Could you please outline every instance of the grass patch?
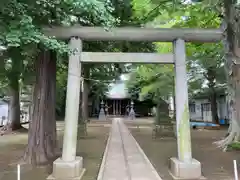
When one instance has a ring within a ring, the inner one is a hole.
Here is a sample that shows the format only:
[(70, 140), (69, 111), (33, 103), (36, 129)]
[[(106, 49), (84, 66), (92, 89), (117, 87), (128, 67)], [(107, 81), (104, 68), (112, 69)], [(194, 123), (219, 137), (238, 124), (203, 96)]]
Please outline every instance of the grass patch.
[(240, 142), (235, 142), (229, 145), (228, 146), (228, 150), (235, 150), (240, 151)]

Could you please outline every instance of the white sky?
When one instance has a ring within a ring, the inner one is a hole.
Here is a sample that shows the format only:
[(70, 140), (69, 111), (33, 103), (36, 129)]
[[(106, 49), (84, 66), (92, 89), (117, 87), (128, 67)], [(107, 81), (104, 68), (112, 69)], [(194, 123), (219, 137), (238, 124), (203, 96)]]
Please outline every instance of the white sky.
[(122, 74), (120, 77), (121, 80), (123, 81), (127, 81), (129, 78), (129, 74)]

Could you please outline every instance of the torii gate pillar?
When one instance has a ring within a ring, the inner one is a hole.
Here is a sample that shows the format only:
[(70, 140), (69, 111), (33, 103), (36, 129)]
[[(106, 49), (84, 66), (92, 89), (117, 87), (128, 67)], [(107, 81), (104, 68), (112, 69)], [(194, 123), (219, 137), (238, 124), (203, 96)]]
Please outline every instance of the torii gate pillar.
[(190, 128), (188, 100), (188, 90), (187, 77), (186, 62), (185, 41), (181, 39), (178, 39), (173, 42), (174, 55), (175, 67), (175, 80), (176, 114), (177, 137), (178, 151), (178, 158), (170, 158), (170, 172), (174, 179), (197, 179), (201, 178), (201, 163), (198, 161), (192, 158), (191, 141), (190, 132)]
[(83, 167), (83, 157), (77, 157), (76, 154), (77, 140), (78, 122), (79, 106), (81, 83), (81, 60), (80, 60), (82, 49), (82, 43), (81, 39), (73, 37), (70, 40), (69, 46), (71, 51), (69, 57), (68, 72), (67, 89), (66, 102), (65, 119), (65, 123), (63, 144), (62, 157), (54, 161), (53, 166), (53, 173), (46, 179), (51, 180), (58, 180), (62, 179), (67, 180), (73, 180), (80, 179), (83, 175), (85, 170)]

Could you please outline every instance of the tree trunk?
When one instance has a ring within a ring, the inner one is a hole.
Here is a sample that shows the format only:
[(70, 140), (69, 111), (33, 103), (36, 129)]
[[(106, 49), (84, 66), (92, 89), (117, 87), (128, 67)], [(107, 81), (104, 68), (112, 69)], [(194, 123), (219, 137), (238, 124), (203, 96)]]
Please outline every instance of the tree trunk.
[(218, 120), (217, 98), (217, 94), (215, 89), (216, 85), (215, 80), (216, 82), (216, 68), (212, 67), (208, 67), (207, 69), (207, 73), (205, 74), (205, 78), (206, 77), (208, 81), (208, 85), (210, 92), (210, 99), (209, 97), (211, 108), (212, 122), (217, 124), (219, 123)]
[(84, 78), (83, 85), (82, 103), (82, 108), (81, 106), (82, 111), (82, 115), (83, 121), (87, 122), (89, 119), (88, 107), (88, 103), (89, 87), (89, 82), (88, 78), (89, 80), (90, 67), (87, 65), (85, 65), (83, 69)]
[(80, 91), (81, 95), (80, 93), (79, 106), (79, 108), (78, 121), (79, 126), (82, 122), (82, 118), (83, 120), (82, 115), (82, 109), (81, 111), (82, 107), (82, 96), (83, 92)]
[(173, 104), (174, 108), (172, 109), (174, 109), (174, 113), (173, 118), (175, 122), (176, 120), (176, 98), (174, 94), (173, 99)]
[[(21, 119), (20, 114), (21, 116), (20, 105), (20, 95), (19, 88), (20, 70), (21, 67), (20, 66), (22, 59), (13, 58), (12, 61), (12, 68), (10, 74), (8, 75), (9, 83), (9, 94), (10, 98), (9, 109), (9, 128), (12, 130), (16, 130), (21, 128), (21, 124), (20, 119)], [(16, 54), (14, 51), (12, 53)]]
[(211, 93), (210, 101), (211, 105), (212, 121), (214, 123), (219, 124), (218, 112), (217, 101), (217, 95), (214, 88), (212, 88)]
[(234, 141), (240, 140), (240, 24), (239, 20), (240, 16), (239, 11), (239, 3), (234, 0), (224, 0), (224, 21), (222, 26), (225, 31), (225, 36), (224, 42), (226, 54), (225, 61), (225, 67), (228, 85), (228, 103), (230, 106), (230, 119), (231, 123), (228, 135), (223, 140), (216, 142), (217, 144), (225, 150), (228, 146), (230, 144)]
[(39, 57), (36, 61), (36, 83), (34, 89), (33, 106), (33, 110), (30, 123), (28, 139), (28, 144), (25, 153), (24, 160), (31, 164), (35, 165), (39, 165), (46, 164), (53, 160), (56, 156), (57, 141), (56, 134), (55, 104), (56, 84), (56, 53), (42, 50)]
[(19, 88), (19, 84), (18, 80), (20, 80), (16, 77), (12, 77), (11, 80), (11, 82), (9, 86), (9, 94), (10, 98), (9, 107), (9, 128), (12, 130), (16, 130), (22, 128), (20, 120), (21, 119), (20, 114), (21, 114), (20, 107)]
[(159, 100), (157, 103), (155, 115), (155, 123), (156, 125), (160, 125), (161, 117), (161, 111), (160, 113), (161, 109), (161, 103)]
[(8, 74), (7, 72), (7, 76), (9, 83), (9, 92), (8, 94), (10, 98), (9, 107), (9, 114), (8, 121), (6, 125), (6, 127), (3, 127), (3, 131), (10, 131), (19, 129), (23, 126), (21, 126), (20, 118), (21, 120), (20, 114), (21, 116), (20, 106), (19, 81), (21, 72), (23, 57), (21, 56), (21, 52), (19, 49), (13, 48), (9, 48), (11, 49), (8, 49), (9, 56), (11, 56), (11, 69)]
[(99, 116), (100, 108), (100, 97), (96, 95), (97, 96), (93, 96), (94, 102), (93, 100), (94, 113), (94, 117), (98, 117)]

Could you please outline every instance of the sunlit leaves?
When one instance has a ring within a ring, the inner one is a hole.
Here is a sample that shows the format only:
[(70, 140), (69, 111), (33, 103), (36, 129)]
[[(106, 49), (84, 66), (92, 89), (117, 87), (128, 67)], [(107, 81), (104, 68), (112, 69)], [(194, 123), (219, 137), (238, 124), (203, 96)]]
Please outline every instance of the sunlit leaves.
[(131, 75), (127, 85), (129, 89), (130, 94), (140, 99), (141, 100), (147, 99), (149, 98), (155, 100), (156, 102), (160, 99), (162, 98), (166, 98), (173, 93), (173, 86), (174, 76), (173, 78), (174, 73), (173, 72), (174, 70), (172, 65), (141, 65), (136, 68), (136, 69)]
[[(68, 48), (65, 42), (54, 38), (45, 36), (42, 31), (43, 26), (56, 26), (60, 25), (69, 26), (74, 24), (89, 25), (99, 25), (107, 27), (114, 25), (116, 21), (115, 18), (111, 14), (113, 8), (110, 2), (106, 0), (103, 1), (99, 0), (56, 0), (52, 1), (48, 0), (39, 0), (35, 1), (27, 0), (16, 1), (16, 0), (0, 1), (0, 12), (1, 16), (0, 21), (0, 45), (6, 48), (4, 51), (4, 56), (1, 55), (0, 84), (7, 84), (6, 80), (12, 77), (16, 74), (21, 75), (17, 78), (21, 78), (23, 83), (28, 83), (34, 78), (34, 71), (33, 64), (39, 49), (39, 47), (54, 50), (61, 54), (68, 52)], [(57, 85), (58, 83), (62, 87), (65, 82), (59, 79), (66, 79), (66, 74), (62, 72), (57, 74), (58, 78)], [(22, 63), (22, 67), (17, 69), (18, 73), (12, 69), (13, 62)], [(9, 53), (12, 48), (17, 50), (13, 53)], [(16, 57), (17, 53), (20, 55)]]
[(54, 1), (44, 0), (32, 1), (26, 0), (22, 1), (10, 0), (12, 1), (7, 1), (0, 6), (0, 11), (2, 18), (0, 21), (0, 29), (1, 35), (0, 40), (3, 45), (7, 47), (18, 47), (23, 45), (32, 43), (36, 44), (41, 43), (47, 47), (47, 48), (62, 51), (62, 48), (65, 48), (60, 41), (54, 40), (48, 37), (44, 36), (41, 31), (42, 26), (55, 25), (63, 25), (61, 24), (70, 25), (76, 23), (84, 23), (83, 25), (89, 24), (90, 25), (98, 23), (99, 25), (110, 26), (114, 24), (115, 20), (110, 13), (112, 10), (111, 4), (107, 1), (103, 2), (96, 0), (74, 0)]
[[(221, 23), (221, 17), (219, 17), (221, 12), (217, 11), (220, 1), (213, 1), (205, 0), (196, 2), (190, 2), (174, 0), (162, 1), (157, 1), (159, 5), (155, 5), (156, 1), (146, 0), (141, 4), (138, 0), (134, 0), (135, 14), (144, 16), (150, 12), (153, 7), (157, 7), (156, 11), (160, 13), (154, 17), (153, 22), (148, 22), (149, 26), (168, 28), (174, 27), (179, 28), (219, 28)], [(213, 78), (217, 85), (225, 82), (225, 75), (223, 71), (223, 48), (221, 43), (202, 44), (187, 43), (187, 49), (189, 77), (189, 92), (191, 93), (197, 90), (201, 90), (204, 84), (206, 85), (206, 79), (210, 80)], [(169, 94), (169, 89), (173, 89), (173, 87), (167, 85), (172, 83), (161, 83), (161, 81), (169, 82), (173, 82), (173, 72), (165, 72), (170, 76), (163, 76), (165, 68), (155, 65), (159, 68), (153, 69), (150, 65), (145, 65), (137, 68), (135, 73), (132, 76), (132, 80), (135, 79), (138, 83), (129, 82), (130, 86), (134, 91), (138, 91), (143, 99), (148, 94), (155, 94), (160, 96), (166, 93), (165, 89), (168, 89)], [(172, 52), (172, 43), (155, 43), (157, 51), (164, 53)], [(153, 76), (158, 78), (153, 81)], [(158, 77), (159, 73), (163, 75)], [(153, 20), (150, 17), (149, 20)]]

